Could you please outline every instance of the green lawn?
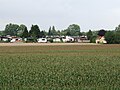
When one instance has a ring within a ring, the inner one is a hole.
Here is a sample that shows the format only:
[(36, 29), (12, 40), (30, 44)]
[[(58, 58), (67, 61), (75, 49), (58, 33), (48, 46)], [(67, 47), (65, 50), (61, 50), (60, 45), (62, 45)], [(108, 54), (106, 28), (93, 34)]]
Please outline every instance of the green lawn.
[(88, 46), (90, 45), (82, 46), (77, 45), (75, 46), (1, 46), (0, 49), (0, 90), (120, 90), (120, 45), (102, 45)]

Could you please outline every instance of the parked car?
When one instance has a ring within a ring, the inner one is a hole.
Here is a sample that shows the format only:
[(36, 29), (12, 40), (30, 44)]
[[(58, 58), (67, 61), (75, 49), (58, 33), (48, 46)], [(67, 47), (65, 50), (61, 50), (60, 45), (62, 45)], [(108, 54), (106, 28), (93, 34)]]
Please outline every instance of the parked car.
[(40, 43), (47, 43), (47, 39), (45, 38), (40, 38), (36, 40)]

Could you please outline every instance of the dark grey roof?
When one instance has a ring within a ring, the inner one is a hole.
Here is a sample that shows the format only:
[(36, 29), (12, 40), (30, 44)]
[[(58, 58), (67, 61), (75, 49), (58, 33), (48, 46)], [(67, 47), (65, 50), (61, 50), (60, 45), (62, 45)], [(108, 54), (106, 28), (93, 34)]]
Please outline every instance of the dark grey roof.
[(99, 36), (104, 36), (106, 32), (106, 31), (102, 29), (102, 31), (101, 29), (98, 33)]

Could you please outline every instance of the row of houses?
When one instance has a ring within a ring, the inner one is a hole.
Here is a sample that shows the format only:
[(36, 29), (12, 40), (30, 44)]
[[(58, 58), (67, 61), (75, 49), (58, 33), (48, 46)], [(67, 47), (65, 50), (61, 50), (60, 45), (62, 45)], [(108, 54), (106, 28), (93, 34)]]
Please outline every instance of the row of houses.
[[(37, 41), (38, 43), (42, 43), (53, 42), (75, 42), (84, 43), (88, 43), (91, 41), (87, 39), (87, 36), (53, 36), (55, 37), (51, 36), (52, 37), (47, 36), (44, 38), (38, 38)], [(31, 37), (22, 39), (22, 38), (14, 36), (6, 35), (8, 36), (0, 36), (0, 41), (3, 42), (9, 42), (13, 43), (18, 42), (23, 42), (30, 41), (30, 39), (33, 39)]]
[(65, 42), (63, 43), (70, 42), (78, 42), (81, 43), (79, 42), (84, 43), (89, 43), (91, 41), (87, 39), (87, 36), (56, 36), (52, 37), (46, 36), (46, 38), (40, 38), (36, 40), (41, 43), (48, 42)]
[(6, 35), (8, 36), (0, 36), (0, 41), (3, 42), (12, 42), (10, 43), (17, 42), (23, 42), (22, 38), (14, 36)]

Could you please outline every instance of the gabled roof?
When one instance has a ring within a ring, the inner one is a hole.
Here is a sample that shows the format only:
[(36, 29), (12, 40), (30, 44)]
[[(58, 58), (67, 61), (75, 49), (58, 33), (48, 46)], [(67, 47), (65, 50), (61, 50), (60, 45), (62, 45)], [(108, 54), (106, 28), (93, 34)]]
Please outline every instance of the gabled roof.
[(102, 31), (101, 29), (98, 33), (99, 36), (104, 36), (106, 32), (106, 31), (102, 29)]

